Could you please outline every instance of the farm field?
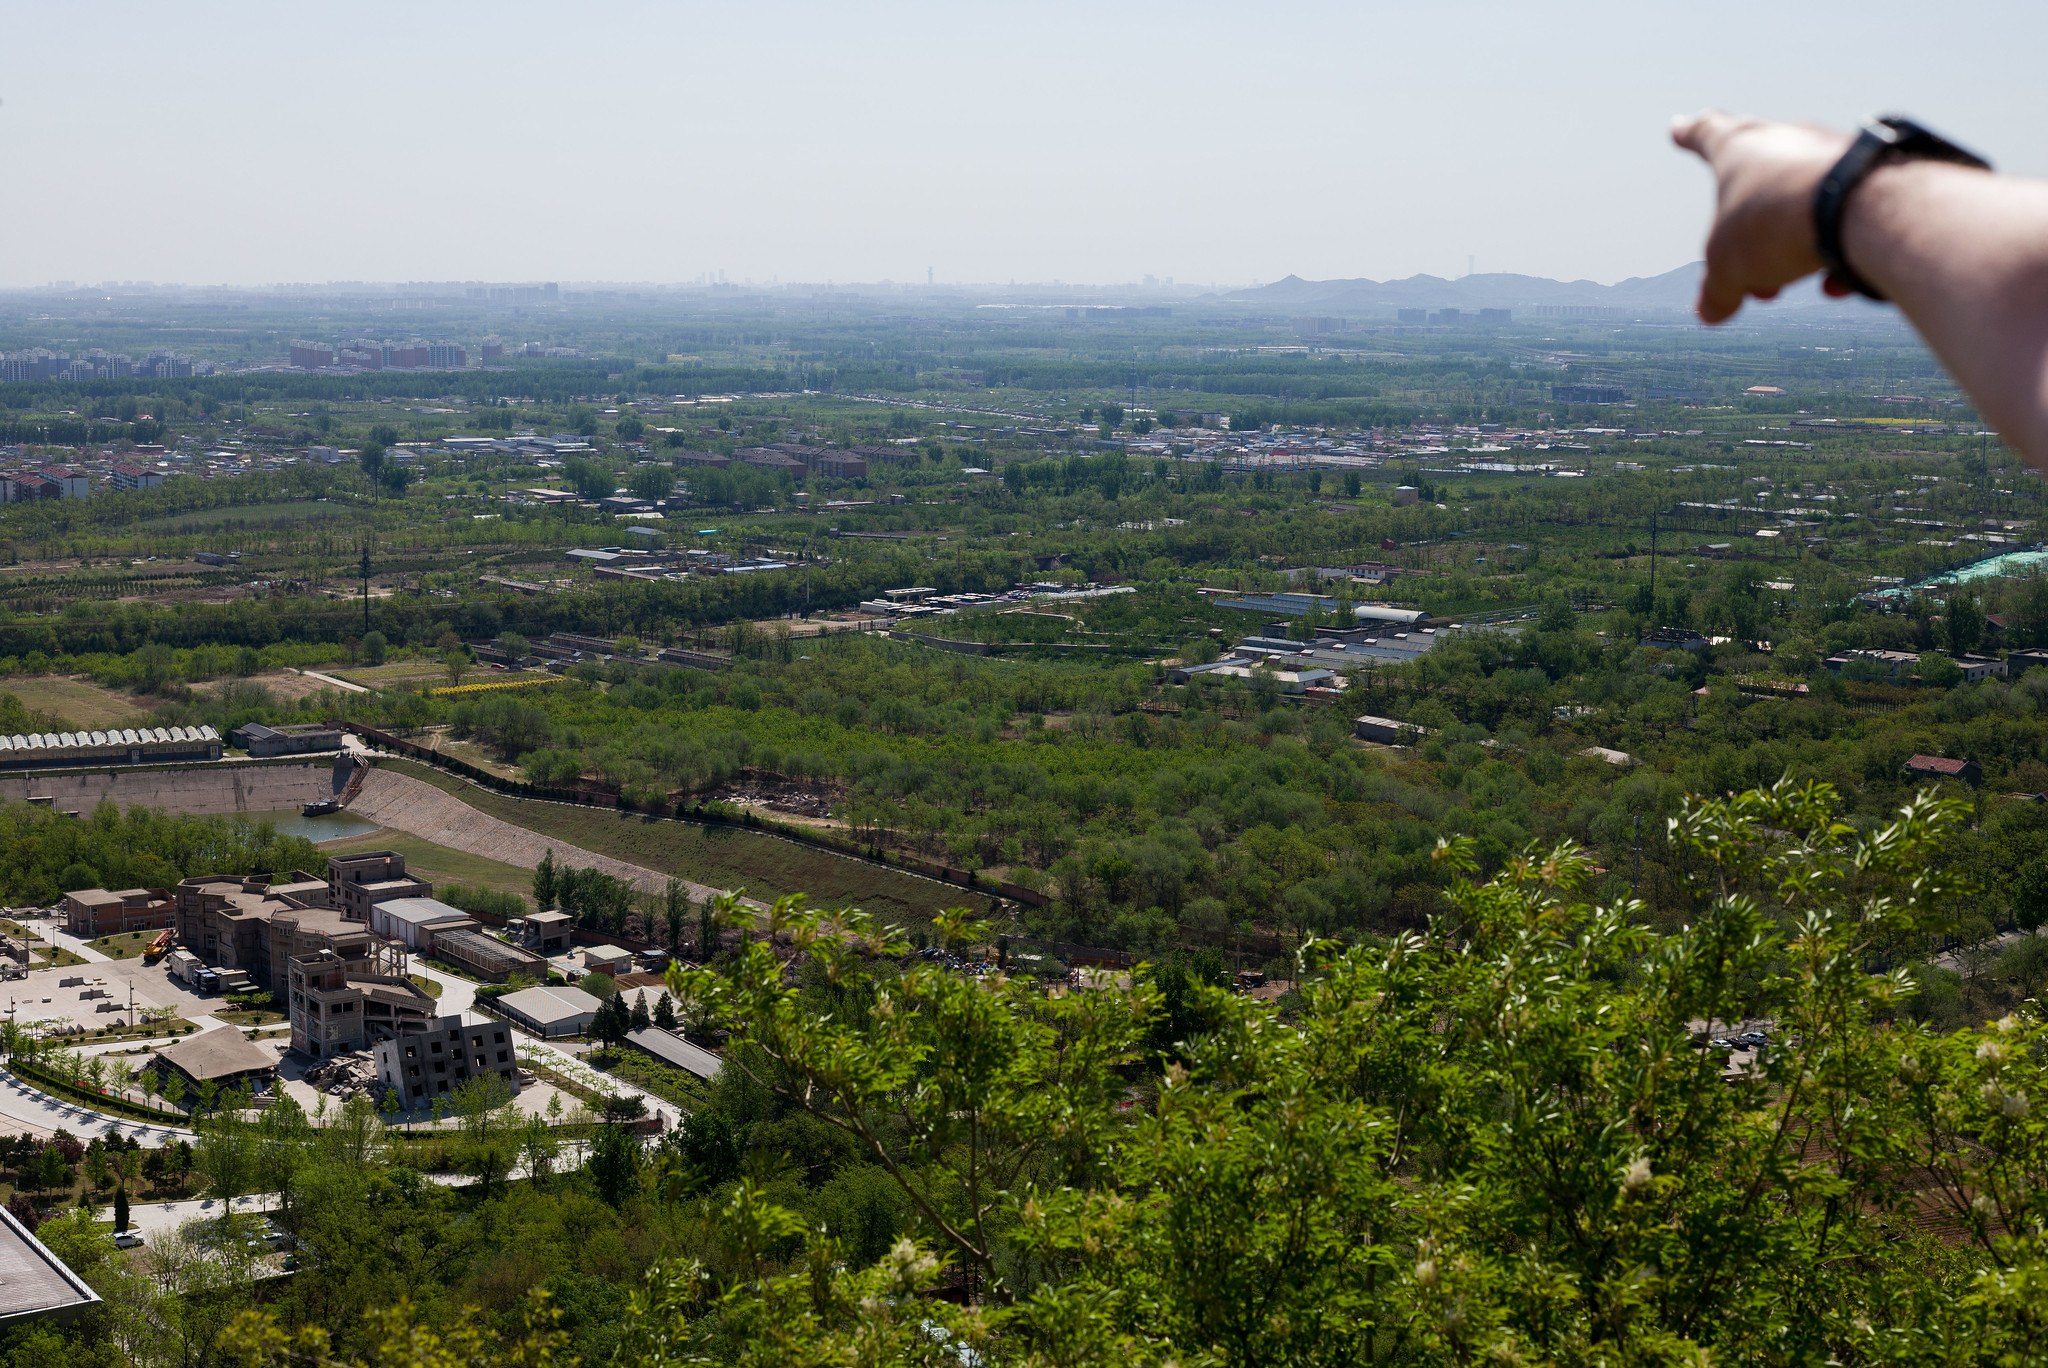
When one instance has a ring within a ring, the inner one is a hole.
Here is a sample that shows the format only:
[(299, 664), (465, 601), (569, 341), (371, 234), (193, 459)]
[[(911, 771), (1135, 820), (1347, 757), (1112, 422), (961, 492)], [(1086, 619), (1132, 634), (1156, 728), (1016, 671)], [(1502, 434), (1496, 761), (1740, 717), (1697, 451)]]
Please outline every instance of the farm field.
[(18, 674), (0, 677), (0, 692), (11, 693), (30, 711), (54, 714), (75, 727), (100, 729), (119, 724), (133, 725), (142, 721), (147, 711), (147, 704), (79, 677)]

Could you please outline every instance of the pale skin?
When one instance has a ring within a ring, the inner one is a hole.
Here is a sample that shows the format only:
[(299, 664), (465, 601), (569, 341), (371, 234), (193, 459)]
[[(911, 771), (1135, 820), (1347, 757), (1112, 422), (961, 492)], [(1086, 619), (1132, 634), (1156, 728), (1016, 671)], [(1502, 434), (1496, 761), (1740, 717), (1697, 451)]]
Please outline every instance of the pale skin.
[[(1842, 250), (1855, 270), (1895, 303), (1977, 405), (1987, 423), (2037, 467), (2048, 471), (2048, 183), (1944, 164), (1920, 161), (1881, 166), (1851, 194), (1844, 222)], [(1696, 308), (1703, 321), (1714, 325), (1734, 316), (1746, 298), (1771, 299), (1786, 285), (1823, 268), (1816, 251), (1812, 209), (1816, 187), (1852, 139), (1829, 129), (1710, 113), (1675, 120), (1672, 139), (1707, 162), (1717, 178), (1717, 209), (1706, 246), (1707, 271)]]

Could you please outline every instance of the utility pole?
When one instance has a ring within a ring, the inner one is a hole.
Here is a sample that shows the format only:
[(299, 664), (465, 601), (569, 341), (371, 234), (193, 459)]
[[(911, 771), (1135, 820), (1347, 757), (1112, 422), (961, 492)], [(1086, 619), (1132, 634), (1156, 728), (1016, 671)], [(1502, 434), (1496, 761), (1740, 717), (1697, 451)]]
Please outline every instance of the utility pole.
[(367, 538), (362, 544), (360, 563), (360, 572), (363, 583), (363, 596), (364, 628), (366, 635), (370, 629), (370, 592), (371, 562), (369, 544)]

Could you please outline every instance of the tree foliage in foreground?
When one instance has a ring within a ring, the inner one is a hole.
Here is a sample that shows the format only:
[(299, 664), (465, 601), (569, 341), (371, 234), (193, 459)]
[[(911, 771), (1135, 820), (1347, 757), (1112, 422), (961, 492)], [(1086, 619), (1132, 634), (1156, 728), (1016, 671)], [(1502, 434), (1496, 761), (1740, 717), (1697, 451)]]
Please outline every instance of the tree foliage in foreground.
[[(1672, 828), (1712, 900), (1687, 928), (1660, 938), (1639, 926), (1633, 905), (1588, 906), (1573, 891), (1594, 872), (1571, 846), (1518, 859), (1488, 883), (1455, 882), (1452, 913), (1384, 949), (1311, 947), (1298, 1008), (1286, 1013), (1198, 982), (1179, 985), (1187, 1032), (1160, 1037), (1157, 990), (1147, 981), (1054, 997), (1016, 980), (886, 968), (904, 947), (856, 913), (816, 914), (792, 898), (721, 971), (675, 971), (671, 986), (737, 1035), (727, 1063), (868, 1151), (919, 1210), (920, 1236), (861, 1268), (742, 1178), (717, 1212), (719, 1258), (658, 1260), (632, 1306), (618, 1357), (632, 1363), (1357, 1364), (2048, 1363), (2048, 1149), (2039, 1112), (2048, 1029), (2035, 1011), (1943, 1038), (1897, 1013), (1913, 981), (1866, 968), (1897, 940), (1938, 930), (1965, 894), (1941, 870), (1961, 809), (1922, 795), (1884, 826), (1860, 832), (1839, 821), (1831, 789), (1788, 784), (1688, 807)], [(1777, 1024), (1754, 1069), (1732, 1074), (1698, 1036), (1758, 1017)], [(553, 1352), (541, 1330), (462, 1342), (468, 1362), (540, 1362)], [(239, 1342), (272, 1357), (318, 1354), (321, 1345), (249, 1322)], [(833, 1005), (821, 1013), (788, 966), (815, 960)], [(433, 1334), (394, 1331), (376, 1362), (406, 1362)], [(1471, 868), (1467, 845), (1449, 840), (1438, 855), (1453, 870)]]

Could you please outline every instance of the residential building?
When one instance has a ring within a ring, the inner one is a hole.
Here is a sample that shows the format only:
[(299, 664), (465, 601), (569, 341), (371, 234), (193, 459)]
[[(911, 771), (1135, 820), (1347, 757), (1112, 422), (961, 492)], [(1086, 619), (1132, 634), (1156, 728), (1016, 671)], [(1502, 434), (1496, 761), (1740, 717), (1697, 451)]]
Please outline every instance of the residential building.
[(62, 497), (62, 488), (37, 472), (22, 472), (10, 476), (0, 477), (0, 502), (25, 502), (40, 499), (53, 499)]
[(336, 353), (330, 344), (315, 342), (293, 341), (289, 349), (290, 365), (302, 369), (322, 369), (334, 366)]
[(810, 465), (814, 473), (828, 478), (849, 479), (864, 477), (867, 473), (867, 460), (853, 451), (820, 451)]
[(797, 472), (807, 470), (804, 461), (783, 451), (766, 446), (741, 448), (734, 453), (734, 459), (764, 470), (786, 472), (793, 475)]
[(126, 462), (115, 464), (111, 470), (111, 487), (117, 492), (155, 489), (163, 485), (164, 473), (159, 470)]
[(89, 477), (83, 472), (60, 466), (46, 468), (40, 474), (57, 486), (59, 498), (87, 498), (90, 494)]
[(373, 1047), (379, 1082), (398, 1092), (408, 1111), (454, 1090), (470, 1079), (494, 1075), (506, 1082), (515, 1094), (519, 1087), (515, 1046), (508, 1025), (474, 1012), (436, 1017)]
[(1906, 761), (1903, 768), (1907, 775), (1915, 778), (1960, 780), (1974, 787), (1981, 786), (1983, 779), (1981, 767), (1974, 761), (1916, 754)]
[(62, 902), (69, 934), (85, 939), (137, 931), (159, 930), (176, 925), (176, 903), (166, 889), (137, 888), (114, 892), (93, 888), (67, 892)]
[(467, 365), (466, 350), (461, 346), (443, 343), (433, 343), (428, 348), (428, 365), (437, 369), (464, 369)]

